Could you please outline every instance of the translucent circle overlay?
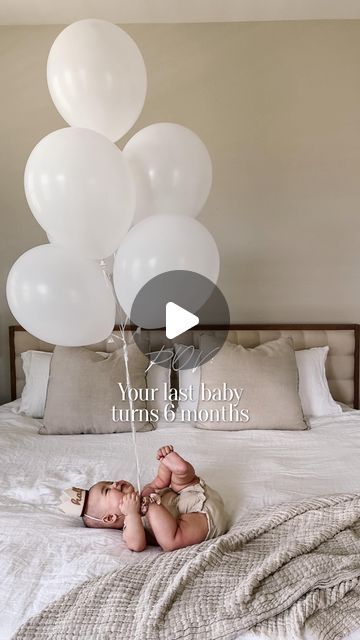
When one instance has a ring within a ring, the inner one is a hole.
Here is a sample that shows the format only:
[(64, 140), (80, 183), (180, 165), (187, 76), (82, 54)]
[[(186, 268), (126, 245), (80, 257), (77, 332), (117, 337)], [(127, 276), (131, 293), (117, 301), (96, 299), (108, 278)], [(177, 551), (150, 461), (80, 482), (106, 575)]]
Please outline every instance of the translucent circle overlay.
[[(228, 335), (230, 320), (229, 308), (224, 296), (218, 287), (207, 278), (195, 272), (183, 270), (176, 270), (163, 273), (155, 277), (145, 284), (138, 293), (132, 306), (130, 320), (134, 326), (133, 337), (140, 350), (158, 365), (168, 368), (170, 365), (174, 369), (192, 369), (204, 364), (216, 356), (216, 352), (222, 347)], [(166, 337), (166, 306), (169, 301), (199, 317), (199, 324), (171, 339)], [(166, 350), (181, 344), (188, 348), (177, 349), (177, 354), (172, 360)], [(148, 339), (148, 329), (153, 333), (152, 340)]]

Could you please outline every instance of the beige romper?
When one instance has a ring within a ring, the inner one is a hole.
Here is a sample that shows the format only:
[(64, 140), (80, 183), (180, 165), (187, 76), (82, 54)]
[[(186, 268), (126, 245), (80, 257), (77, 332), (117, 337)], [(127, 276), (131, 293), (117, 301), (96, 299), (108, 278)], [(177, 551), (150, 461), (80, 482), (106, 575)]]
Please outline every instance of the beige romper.
[[(228, 520), (223, 501), (220, 495), (203, 481), (200, 477), (199, 482), (184, 488), (178, 493), (169, 488), (157, 490), (156, 493), (161, 496), (161, 504), (177, 519), (180, 514), (199, 512), (207, 514), (208, 532), (205, 541), (223, 534), (227, 530)], [(154, 537), (149, 521), (146, 515), (141, 518), (145, 529)]]

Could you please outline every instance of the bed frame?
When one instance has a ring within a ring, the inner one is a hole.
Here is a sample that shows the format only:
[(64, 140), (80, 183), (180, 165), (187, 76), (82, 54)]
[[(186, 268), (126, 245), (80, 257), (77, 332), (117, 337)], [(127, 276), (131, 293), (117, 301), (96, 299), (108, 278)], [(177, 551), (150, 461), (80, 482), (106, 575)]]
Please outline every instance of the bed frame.
[[(294, 339), (295, 350), (329, 345), (329, 352), (326, 364), (326, 372), (331, 392), (335, 400), (359, 409), (359, 348), (360, 324), (230, 324), (228, 339), (232, 342), (248, 347), (253, 347), (282, 336), (290, 336)], [(20, 353), (30, 349), (50, 352), (54, 350), (54, 345), (44, 342), (33, 336), (20, 326), (9, 326), (10, 354), (11, 394), (12, 401), (20, 396), (25, 381)], [(216, 334), (225, 328), (218, 325), (199, 326), (185, 334), (188, 343), (197, 346), (200, 333), (204, 331)], [(152, 330), (147, 332), (151, 351), (160, 348), (163, 338), (163, 331)], [(118, 345), (118, 341), (116, 339), (88, 346), (93, 350), (106, 351), (113, 351)], [(125, 329), (131, 339), (131, 326)], [(119, 328), (115, 325), (114, 330), (115, 335)]]

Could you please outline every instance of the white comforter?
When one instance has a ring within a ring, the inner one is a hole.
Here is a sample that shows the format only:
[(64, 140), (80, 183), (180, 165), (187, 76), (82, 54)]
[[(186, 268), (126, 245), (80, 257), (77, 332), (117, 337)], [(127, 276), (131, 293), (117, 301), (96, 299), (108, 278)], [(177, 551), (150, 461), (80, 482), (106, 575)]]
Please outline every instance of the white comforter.
[[(57, 509), (61, 490), (73, 485), (87, 488), (98, 480), (127, 478), (136, 484), (135, 465), (130, 434), (63, 436), (40, 436), (37, 431), (41, 422), (14, 414), (11, 410), (13, 403), (0, 408), (0, 640), (8, 640), (22, 622), (78, 583), (117, 568), (122, 564), (141, 561), (142, 555), (160, 553), (158, 548), (150, 547), (141, 554), (130, 552), (122, 541), (122, 534), (117, 531), (103, 531), (83, 528), (82, 523), (64, 515)], [(210, 432), (179, 424), (160, 425), (156, 431), (137, 434), (143, 484), (151, 480), (157, 469), (155, 454), (158, 447), (170, 443), (195, 466), (197, 473), (222, 494), (232, 521), (241, 517), (245, 510), (319, 494), (360, 490), (360, 411), (348, 411), (335, 418), (311, 419), (311, 430), (294, 432), (274, 431)], [(360, 632), (351, 637), (360, 638)], [(247, 638), (256, 637), (248, 633)]]

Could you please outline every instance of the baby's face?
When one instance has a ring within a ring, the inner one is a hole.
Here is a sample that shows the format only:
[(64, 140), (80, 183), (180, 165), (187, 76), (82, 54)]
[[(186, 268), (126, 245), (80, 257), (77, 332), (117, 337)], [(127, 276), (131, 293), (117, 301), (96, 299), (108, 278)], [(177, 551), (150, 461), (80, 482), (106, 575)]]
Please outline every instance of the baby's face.
[(118, 525), (122, 526), (125, 517), (121, 513), (121, 507), (124, 495), (131, 493), (135, 490), (132, 484), (124, 480), (120, 480), (115, 482), (107, 481), (100, 481), (91, 488), (88, 502), (87, 513), (90, 515), (101, 518), (109, 514), (118, 514), (120, 517), (118, 521)]

